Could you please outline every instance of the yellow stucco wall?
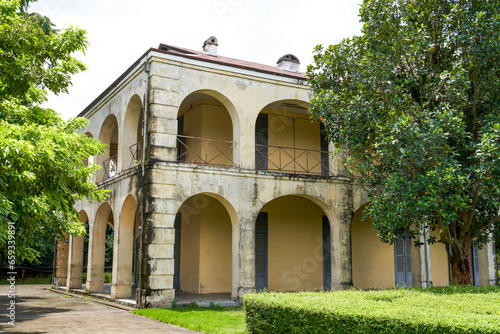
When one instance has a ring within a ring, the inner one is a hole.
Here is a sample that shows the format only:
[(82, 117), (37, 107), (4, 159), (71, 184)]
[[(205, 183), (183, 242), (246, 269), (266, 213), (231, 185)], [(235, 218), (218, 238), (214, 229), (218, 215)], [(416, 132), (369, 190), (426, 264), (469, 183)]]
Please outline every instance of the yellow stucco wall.
[(268, 114), (268, 145), (271, 146), (283, 147), (280, 151), (273, 147), (269, 147), (268, 152), (269, 161), (268, 166), (268, 170), (279, 170), (280, 168), (290, 172), (303, 172), (307, 171), (315, 173), (321, 173), (321, 152), (307, 152), (304, 150), (315, 150), (320, 151), (321, 145), (320, 124), (311, 122), (306, 114), (296, 113), (268, 108), (264, 108), (262, 113)]
[(208, 206), (202, 210), (200, 237), (200, 293), (227, 293), (231, 292), (232, 267), (231, 263), (232, 255), (232, 231), (230, 218), (226, 210), (220, 202), (208, 196)]
[(199, 163), (201, 159), (207, 161), (213, 165), (230, 165), (233, 158), (233, 151), (231, 147), (231, 143), (222, 142), (216, 140), (233, 141), (232, 122), (230, 117), (225, 107), (221, 103), (216, 100), (206, 99), (199, 99), (188, 107), (181, 111), (179, 115), (184, 115), (184, 135), (189, 136), (210, 139), (214, 139), (214, 141), (204, 142), (198, 139), (188, 138), (184, 139), (185, 145), (193, 151), (186, 154), (184, 160), (188, 162), (193, 161)]
[(199, 274), (200, 252), (200, 210), (193, 209), (198, 207), (195, 205), (194, 198), (190, 198), (184, 203), (179, 212), (181, 213), (181, 254), (180, 277), (180, 290), (183, 291), (193, 293), (199, 293)]
[(381, 242), (376, 234), (373, 230), (370, 222), (363, 223), (361, 220), (362, 212), (362, 208), (355, 212), (352, 222), (351, 231), (352, 260), (353, 288), (391, 288), (395, 286), (394, 255), (394, 246)]
[(296, 196), (285, 196), (272, 201), (263, 207), (262, 212), (268, 212), (268, 288), (273, 291), (308, 290), (319, 290), (323, 288), (322, 235), (322, 209), (307, 199)]
[[(447, 286), (450, 284), (449, 275), (449, 266), (448, 255), (446, 251), (446, 246), (441, 243), (435, 243), (430, 246), (431, 260), (431, 269), (432, 281), (434, 286)], [(430, 234), (438, 238), (438, 233), (439, 232), (435, 231)]]
[(187, 200), (180, 209), (181, 215), (181, 254), (180, 287), (181, 291), (193, 293), (226, 293), (231, 292), (231, 282), (232, 272), (231, 261), (232, 257), (231, 244), (232, 235), (230, 218), (226, 210), (220, 202), (208, 196), (198, 195)]

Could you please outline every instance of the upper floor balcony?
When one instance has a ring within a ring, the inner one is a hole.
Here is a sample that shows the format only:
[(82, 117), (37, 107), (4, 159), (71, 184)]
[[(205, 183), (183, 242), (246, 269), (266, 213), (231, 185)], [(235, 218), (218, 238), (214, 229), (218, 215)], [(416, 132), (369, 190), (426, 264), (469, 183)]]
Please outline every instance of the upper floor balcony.
[[(307, 111), (308, 103), (297, 100), (284, 100), (270, 103), (253, 114), (248, 121), (235, 124), (235, 120), (227, 105), (209, 91), (190, 94), (181, 104), (177, 115), (176, 152), (175, 163), (184, 164), (249, 169), (266, 172), (327, 177), (334, 175), (332, 153), (329, 149), (329, 144), (322, 132), (322, 124), (310, 120)], [(119, 126), (115, 115), (108, 115), (102, 123), (99, 139), (108, 146), (105, 155), (97, 157), (96, 161), (101, 167), (96, 176), (97, 183), (107, 180), (139, 164), (143, 158), (143, 107), (139, 98), (136, 94), (128, 104), (123, 124)], [(240, 164), (244, 160), (246, 165)], [(123, 129), (120, 135), (119, 128)]]
[(268, 105), (260, 111), (252, 123), (246, 124), (246, 132), (254, 135), (254, 147), (237, 147), (238, 143), (234, 139), (235, 128), (228, 110), (218, 99), (206, 94), (192, 94), (183, 103), (178, 114), (177, 155), (176, 162), (210, 166), (229, 167), (240, 167), (235, 158), (238, 152), (254, 157), (253, 170), (291, 174), (331, 176), (330, 160), (332, 154), (328, 149), (328, 143), (322, 132), (322, 125), (311, 121), (307, 112), (307, 104), (300, 101), (280, 101)]

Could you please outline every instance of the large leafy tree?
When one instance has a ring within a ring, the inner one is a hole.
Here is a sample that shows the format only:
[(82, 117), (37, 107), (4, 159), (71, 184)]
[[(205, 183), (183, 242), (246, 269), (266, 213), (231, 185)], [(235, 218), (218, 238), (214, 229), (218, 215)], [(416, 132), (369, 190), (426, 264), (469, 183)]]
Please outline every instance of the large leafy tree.
[(40, 240), (50, 240), (62, 233), (82, 233), (86, 230), (78, 220), (78, 214), (74, 208), (75, 202), (86, 197), (91, 200), (100, 199), (105, 195), (88, 178), (96, 169), (95, 165), (86, 163), (87, 157), (103, 153), (103, 144), (76, 131), (86, 126), (86, 120), (79, 118), (63, 121), (54, 110), (39, 107), (46, 100), (48, 91), (58, 94), (67, 92), (70, 81), (70, 76), (85, 69), (85, 65), (73, 57), (72, 53), (85, 50), (87, 43), (84, 30), (72, 27), (59, 31), (55, 29), (49, 19), (38, 14), (26, 12), (30, 1), (0, 0), (0, 261), (8, 255), (11, 261), (15, 255), (17, 262), (36, 260), (40, 254), (36, 247)]
[(361, 5), (360, 18), (363, 24), (362, 34), (325, 48), (319, 45), (315, 51), (314, 63), (308, 68), (309, 81), (314, 93), (311, 110), (315, 118), (322, 120), (332, 141), (350, 151), (349, 168), (361, 176), (360, 180), (367, 188), (371, 201), (364, 218), (371, 218), (383, 241), (389, 242), (408, 233), (414, 236), (423, 228), (434, 230), (427, 242), (439, 242), (449, 245), (453, 280), (459, 284), (471, 284), (471, 244), (483, 245), (490, 237), (495, 225), (499, 225), (500, 175), (500, 2), (496, 0), (397, 0), (367, 0)]

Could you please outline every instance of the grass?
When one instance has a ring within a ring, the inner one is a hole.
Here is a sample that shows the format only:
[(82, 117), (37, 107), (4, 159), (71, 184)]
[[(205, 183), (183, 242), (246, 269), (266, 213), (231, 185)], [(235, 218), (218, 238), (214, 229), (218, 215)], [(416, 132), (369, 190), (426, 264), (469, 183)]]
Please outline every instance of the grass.
[[(15, 284), (18, 285), (22, 285), (43, 284), (52, 284), (52, 280), (50, 275), (49, 277), (42, 277), (34, 278), (30, 277), (24, 278), (16, 277)], [(0, 281), (0, 285), (10, 285), (10, 281), (9, 280), (8, 282), (6, 278), (2, 278)]]
[(132, 313), (140, 315), (159, 321), (168, 323), (186, 328), (192, 330), (215, 334), (229, 334), (246, 333), (245, 316), (243, 309), (239, 308), (211, 307), (207, 308), (197, 307), (182, 307), (184, 308), (160, 309), (149, 309), (133, 310)]
[[(429, 318), (430, 322), (442, 322), (443, 318), (450, 317), (461, 323), (469, 321), (468, 314), (472, 314), (473, 319), (499, 324), (500, 318), (500, 286), (478, 287), (463, 287), (451, 286), (442, 288), (420, 289), (405, 289), (370, 291), (358, 291), (354, 290), (329, 293), (272, 293), (278, 301), (292, 299), (302, 294), (307, 294), (309, 301), (300, 300), (299, 305), (305, 303), (311, 307), (315, 307), (327, 298), (326, 308), (340, 301), (340, 309), (350, 309), (349, 304), (356, 304), (350, 311), (354, 314), (361, 312), (365, 317), (370, 310), (383, 313), (390, 318), (393, 314), (398, 312), (403, 313), (405, 318)], [(168, 323), (189, 329), (213, 334), (222, 333), (246, 333), (245, 312), (242, 308), (234, 308), (212, 307), (208, 308), (194, 307), (183, 307), (185, 308), (132, 310), (132, 313), (144, 316), (159, 321)], [(310, 301), (318, 297), (320, 301)]]

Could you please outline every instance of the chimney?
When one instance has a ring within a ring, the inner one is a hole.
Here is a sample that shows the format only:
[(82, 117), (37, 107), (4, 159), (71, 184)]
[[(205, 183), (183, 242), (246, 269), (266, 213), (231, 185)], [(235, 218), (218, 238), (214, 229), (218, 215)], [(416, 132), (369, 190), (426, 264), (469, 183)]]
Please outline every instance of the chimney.
[(209, 55), (213, 56), (217, 56), (218, 41), (216, 37), (212, 36), (206, 40), (203, 45), (203, 52)]
[(277, 61), (277, 67), (280, 69), (291, 72), (300, 72), (300, 63), (299, 59), (295, 56), (291, 54), (287, 54), (283, 56)]

